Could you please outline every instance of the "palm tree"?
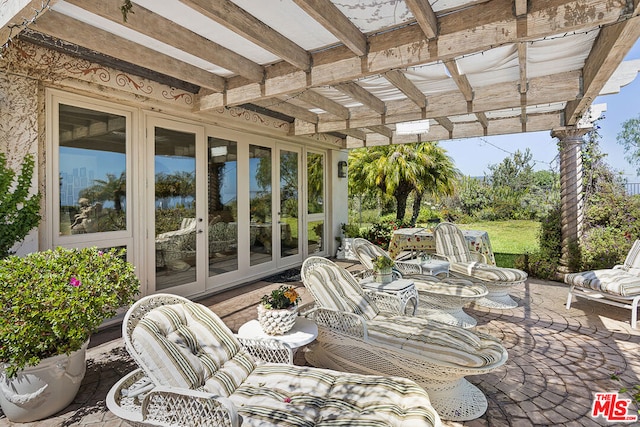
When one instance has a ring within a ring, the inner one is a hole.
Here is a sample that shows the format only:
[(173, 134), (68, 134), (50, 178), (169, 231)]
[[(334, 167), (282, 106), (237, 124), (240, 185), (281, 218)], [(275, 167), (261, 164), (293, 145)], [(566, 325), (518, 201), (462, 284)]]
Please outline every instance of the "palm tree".
[(415, 195), (411, 222), (413, 226), (417, 219), (423, 195), (429, 193), (436, 196), (453, 194), (454, 183), (459, 174), (452, 160), (436, 142), (425, 142), (421, 143), (381, 146), (351, 150), (349, 157), (349, 188), (356, 192), (364, 192), (376, 189), (383, 193), (395, 198), (397, 206), (396, 218), (400, 221), (404, 218), (408, 197), (413, 191)]
[(126, 176), (125, 172), (122, 172), (119, 177), (111, 173), (106, 173), (106, 179), (94, 179), (94, 185), (83, 190), (78, 194), (82, 197), (85, 197), (93, 201), (95, 200), (102, 201), (110, 200), (114, 202), (114, 210), (118, 212), (122, 211), (122, 199), (126, 194)]

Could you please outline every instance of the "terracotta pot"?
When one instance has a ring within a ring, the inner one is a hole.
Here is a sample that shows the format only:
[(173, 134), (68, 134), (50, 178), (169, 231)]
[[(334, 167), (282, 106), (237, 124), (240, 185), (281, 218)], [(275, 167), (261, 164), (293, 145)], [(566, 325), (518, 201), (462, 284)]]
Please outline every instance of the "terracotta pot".
[(261, 304), (259, 304), (257, 309), (258, 313), (258, 320), (265, 333), (269, 335), (281, 335), (292, 329), (298, 315), (297, 306), (290, 307), (286, 309), (267, 309)]
[(43, 419), (60, 411), (70, 404), (76, 396), (86, 371), (86, 350), (89, 340), (80, 349), (68, 355), (59, 355), (44, 359), (37, 366), (28, 366), (11, 379), (7, 378), (4, 369), (0, 372), (0, 406), (6, 417), (12, 422), (29, 422)]

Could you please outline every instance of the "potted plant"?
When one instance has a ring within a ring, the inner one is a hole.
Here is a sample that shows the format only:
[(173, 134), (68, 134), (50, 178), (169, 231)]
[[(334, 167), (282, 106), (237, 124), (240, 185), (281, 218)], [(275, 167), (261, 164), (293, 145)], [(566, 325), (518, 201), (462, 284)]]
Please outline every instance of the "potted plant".
[(373, 261), (374, 270), (376, 274), (376, 281), (380, 283), (385, 284), (392, 282), (392, 269), (394, 265), (394, 261), (389, 257), (381, 255), (374, 258)]
[(340, 238), (339, 245), (336, 255), (336, 258), (341, 259), (345, 259), (356, 260), (358, 259), (352, 249), (353, 240), (361, 235), (359, 226), (355, 224), (351, 224), (341, 223), (341, 231), (344, 236), (344, 239)]
[(258, 320), (264, 332), (270, 335), (280, 335), (286, 333), (294, 326), (297, 316), (297, 310), (300, 297), (298, 293), (292, 286), (288, 286), (283, 284), (269, 294), (264, 295), (261, 299), (257, 309), (258, 313)]
[(139, 290), (139, 282), (133, 271), (133, 266), (124, 260), (124, 249), (101, 251), (95, 248), (75, 249), (57, 248), (53, 250), (32, 253), (23, 257), (11, 256), (0, 261), (0, 308), (4, 312), (0, 319), (0, 405), (5, 415), (12, 421), (25, 422), (41, 419), (53, 414), (67, 406), (75, 397), (86, 369), (85, 352), (91, 334), (95, 332), (103, 321), (116, 315), (119, 308), (130, 304)]

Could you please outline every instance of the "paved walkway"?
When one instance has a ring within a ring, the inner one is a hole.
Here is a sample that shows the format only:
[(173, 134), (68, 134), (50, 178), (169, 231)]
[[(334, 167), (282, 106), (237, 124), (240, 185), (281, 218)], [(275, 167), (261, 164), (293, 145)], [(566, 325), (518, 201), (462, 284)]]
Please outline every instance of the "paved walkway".
[[(485, 392), (489, 402), (488, 411), (479, 419), (462, 423), (447, 423), (448, 426), (616, 426), (601, 418), (594, 420), (589, 416), (595, 392), (616, 391), (620, 386), (640, 384), (640, 330), (632, 330), (629, 324), (630, 314), (628, 310), (579, 299), (568, 312), (565, 307), (567, 287), (559, 283), (532, 279), (511, 292), (519, 304), (518, 308), (507, 310), (493, 310), (472, 306), (467, 311), (478, 319), (478, 328), (501, 339), (509, 352), (509, 360), (503, 367), (489, 374), (467, 378)], [(97, 333), (92, 339), (88, 355), (87, 375), (73, 404), (52, 418), (29, 424), (12, 424), (0, 413), (0, 426), (50, 427), (55, 426), (100, 426), (117, 427), (125, 425), (107, 410), (104, 401), (107, 392), (115, 381), (135, 368), (123, 347), (118, 326)], [(201, 301), (213, 309), (234, 332), (245, 322), (256, 317), (255, 308), (261, 296), (276, 285), (263, 281), (217, 295)], [(299, 282), (293, 283), (300, 288), (304, 304), (312, 300)], [(610, 374), (621, 371), (622, 382), (611, 381)], [(351, 270), (359, 267), (345, 263)], [(295, 363), (305, 363), (299, 356)]]

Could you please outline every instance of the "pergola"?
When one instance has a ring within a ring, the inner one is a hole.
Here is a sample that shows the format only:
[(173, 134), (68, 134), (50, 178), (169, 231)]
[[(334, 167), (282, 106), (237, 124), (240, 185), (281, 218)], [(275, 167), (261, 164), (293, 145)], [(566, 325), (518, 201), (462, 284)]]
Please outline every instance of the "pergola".
[[(289, 121), (292, 135), (314, 137), (325, 134), (339, 137), (343, 148), (550, 130), (560, 140), (564, 247), (580, 235), (581, 205), (580, 138), (589, 127), (590, 104), (598, 95), (619, 90), (640, 68), (637, 63), (628, 66), (621, 62), (640, 35), (640, 0), (265, 0), (137, 0), (124, 21), (119, 0), (1, 0), (0, 5), (0, 44), (15, 37), (153, 79), (194, 95), (196, 112), (236, 106)], [(417, 121), (429, 126), (405, 135), (398, 124)]]

